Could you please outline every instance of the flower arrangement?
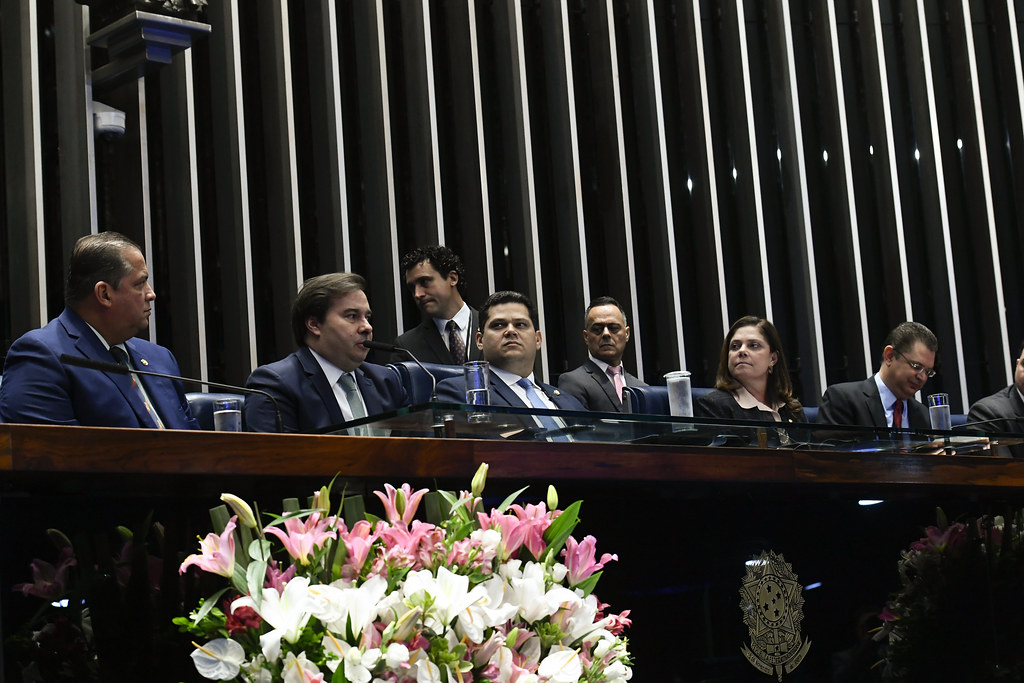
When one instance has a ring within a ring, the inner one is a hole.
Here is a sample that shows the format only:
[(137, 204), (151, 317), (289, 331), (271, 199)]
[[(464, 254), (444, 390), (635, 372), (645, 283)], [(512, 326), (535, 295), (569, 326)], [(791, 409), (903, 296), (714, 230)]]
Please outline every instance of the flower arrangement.
[(1024, 680), (1024, 512), (1000, 516), (985, 515), (962, 522), (949, 523), (940, 508), (936, 525), (926, 528), (925, 535), (901, 553), (898, 569), (901, 586), (880, 614), (883, 624), (875, 638), (886, 642), (883, 676), (888, 680), (934, 680), (1013, 681)]
[[(612, 615), (592, 592), (605, 564), (618, 558), (605, 554), (598, 561), (593, 536), (578, 541), (571, 535), (578, 521), (579, 501), (560, 512), (551, 488), (547, 504), (512, 504), (523, 488), (489, 511), (484, 511), (481, 496), (488, 468), (485, 463), (475, 475), (471, 492), (415, 491), (407, 484), (375, 492), (386, 510), (383, 519), (365, 513), (360, 497), (343, 499), (337, 511), (331, 511), (329, 486), (314, 494), (305, 510), (292, 501), (287, 511), (264, 526), (248, 505), (230, 494), (222, 497), (235, 514), (229, 518), (223, 506), (216, 514), (220, 531), (202, 539), (199, 552), (182, 562), (181, 573), (192, 567), (230, 579), (230, 585), (203, 601), (191, 615), (173, 621), (195, 638), (192, 656), (197, 669), (206, 679), (258, 683), (310, 683), (320, 681), (362, 683), (526, 683), (625, 682), (632, 676), (624, 629), (629, 625), (628, 611)], [(429, 521), (414, 519), (422, 501)]]

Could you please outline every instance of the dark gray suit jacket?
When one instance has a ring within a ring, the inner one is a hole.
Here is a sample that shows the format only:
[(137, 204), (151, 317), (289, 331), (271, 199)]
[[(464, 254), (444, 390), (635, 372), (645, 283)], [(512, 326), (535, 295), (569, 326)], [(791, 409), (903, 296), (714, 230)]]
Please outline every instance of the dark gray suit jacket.
[[(395, 345), (407, 349), (420, 361), (425, 363), (454, 364), (447, 346), (432, 318), (428, 318), (415, 327), (401, 335), (394, 341)], [(482, 360), (482, 353), (475, 343), (476, 334), (479, 329), (479, 312), (470, 306), (469, 338), (466, 348), (467, 360)], [(403, 353), (393, 353), (390, 359), (392, 363), (409, 360)]]
[[(596, 364), (588, 358), (581, 366), (560, 376), (558, 380), (559, 389), (577, 398), (587, 410), (605, 412), (622, 412), (622, 406), (610, 377)], [(623, 378), (626, 386), (648, 386), (644, 382), (628, 372), (623, 372)]]
[(1004, 418), (1012, 418), (1007, 420), (977, 426), (984, 431), (1007, 432), (1024, 431), (1024, 404), (1014, 384), (1010, 386), (977, 401), (971, 406), (967, 419), (968, 423)]
[[(885, 412), (875, 380), (873, 376), (861, 381), (849, 382), (833, 385), (827, 388), (823, 396), (818, 411), (817, 424), (856, 425), (880, 428), (888, 428)], [(918, 430), (930, 430), (930, 422), (927, 408), (920, 402), (912, 398), (907, 401), (910, 423), (903, 426)]]

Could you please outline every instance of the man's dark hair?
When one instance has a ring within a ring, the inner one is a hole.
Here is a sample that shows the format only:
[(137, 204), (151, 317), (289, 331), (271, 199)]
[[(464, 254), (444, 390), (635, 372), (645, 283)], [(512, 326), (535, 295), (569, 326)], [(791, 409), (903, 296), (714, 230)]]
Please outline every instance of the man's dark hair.
[(535, 330), (539, 330), (539, 323), (537, 310), (530, 298), (523, 294), (515, 291), (504, 290), (491, 294), (484, 302), (479, 311), (479, 317), (480, 331), (483, 332), (489, 319), (489, 313), (491, 308), (500, 304), (513, 303), (522, 304), (527, 308), (530, 318)]
[(450, 271), (456, 271), (458, 277), (457, 287), (460, 291), (464, 291), (464, 266), (460, 257), (445, 245), (426, 245), (417, 248), (407, 254), (401, 259), (400, 266), (403, 276), (420, 263), (426, 261), (445, 279)]
[(134, 242), (123, 235), (112, 231), (106, 231), (96, 234), (85, 235), (76, 242), (69, 260), (68, 274), (65, 286), (65, 304), (72, 308), (91, 295), (97, 282), (105, 282), (118, 289), (122, 279), (131, 272), (132, 267), (125, 253), (131, 249), (142, 250)]
[(366, 291), (366, 281), (362, 276), (352, 273), (330, 273), (307, 279), (300, 289), (292, 306), (291, 316), (293, 331), (296, 343), (300, 347), (304, 346), (307, 332), (306, 321), (311, 316), (322, 322), (332, 302), (335, 298), (354, 291)]
[(614, 306), (618, 308), (622, 314), (626, 326), (628, 327), (628, 316), (625, 310), (617, 300), (609, 296), (601, 296), (592, 300), (587, 307), (585, 311), (584, 324), (586, 327), (586, 321), (591, 310), (596, 307), (603, 306)]
[(938, 353), (938, 342), (936, 337), (930, 329), (920, 323), (908, 321), (901, 323), (888, 334), (884, 346), (892, 346), (895, 351), (904, 355), (911, 351), (916, 342), (920, 342), (933, 353)]

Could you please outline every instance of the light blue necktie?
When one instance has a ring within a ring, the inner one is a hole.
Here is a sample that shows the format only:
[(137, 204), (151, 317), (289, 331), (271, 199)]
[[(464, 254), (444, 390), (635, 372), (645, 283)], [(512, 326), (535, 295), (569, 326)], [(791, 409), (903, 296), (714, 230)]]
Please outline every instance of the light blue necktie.
[[(551, 409), (542, 401), (533, 384), (528, 378), (523, 378), (515, 382), (520, 386), (525, 389), (529, 403), (532, 407), (547, 410)], [(558, 430), (562, 428), (555, 419), (549, 416), (536, 415), (535, 418), (545, 430)], [(553, 441), (569, 441), (568, 437), (564, 435), (553, 435), (548, 438)]]
[(346, 396), (352, 415), (352, 419), (359, 419), (367, 416), (359, 395), (355, 381), (352, 375), (344, 372), (339, 378), (338, 382), (345, 391)]

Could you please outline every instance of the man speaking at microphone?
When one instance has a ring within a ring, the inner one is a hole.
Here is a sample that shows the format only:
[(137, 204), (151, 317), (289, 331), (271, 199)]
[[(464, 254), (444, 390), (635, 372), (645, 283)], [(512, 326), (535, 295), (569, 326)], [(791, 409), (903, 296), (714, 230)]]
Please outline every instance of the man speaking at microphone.
[(191, 413), (180, 382), (173, 380), (107, 372), (61, 364), (60, 354), (125, 365), (133, 369), (180, 375), (178, 364), (168, 349), (134, 336), (148, 329), (151, 306), (156, 297), (150, 284), (146, 262), (138, 245), (122, 235), (110, 231), (83, 237), (76, 243), (69, 262), (64, 311), (43, 328), (26, 333), (12, 345), (7, 355), (0, 391), (0, 418), (3, 422), (118, 427), (200, 429)]
[[(366, 282), (361, 276), (350, 273), (332, 273), (311, 278), (302, 285), (292, 306), (291, 318), (294, 337), (299, 349), (283, 359), (257, 368), (248, 378), (247, 387), (268, 392), (276, 399), (280, 408), (283, 432), (316, 433), (343, 422), (389, 411), (410, 403), (397, 374), (385, 367), (364, 362), (369, 350), (361, 343), (372, 339), (371, 311), (366, 294)], [(245, 401), (245, 420), (249, 431), (277, 432), (275, 407), (264, 396), (249, 394)]]

